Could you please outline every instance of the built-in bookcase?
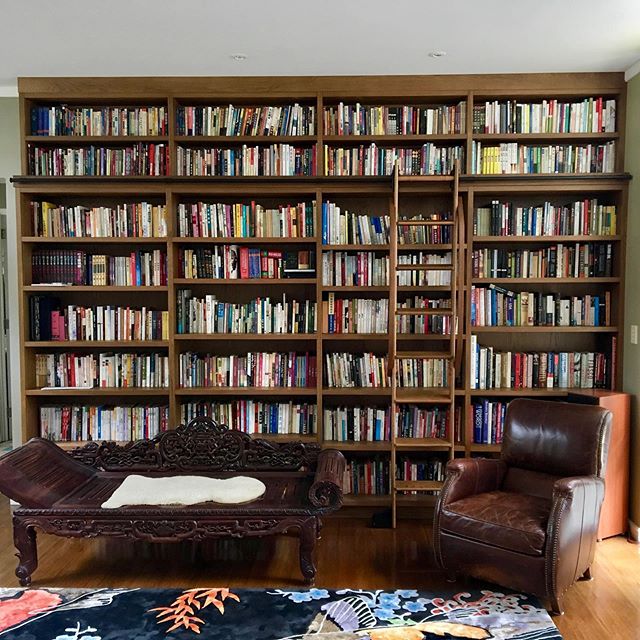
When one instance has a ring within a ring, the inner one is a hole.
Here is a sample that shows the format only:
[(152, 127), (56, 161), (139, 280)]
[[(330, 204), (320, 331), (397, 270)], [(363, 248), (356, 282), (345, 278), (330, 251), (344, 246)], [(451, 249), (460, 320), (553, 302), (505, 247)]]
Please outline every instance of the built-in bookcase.
[[(23, 438), (54, 432), (64, 421), (67, 447), (97, 435), (124, 441), (175, 425), (204, 413), (270, 439), (299, 439), (341, 449), (349, 460), (349, 506), (391, 506), (391, 477), (432, 481), (436, 490), (448, 457), (497, 453), (505, 404), (515, 396), (563, 398), (576, 383), (616, 388), (620, 382), (628, 176), (623, 174), (625, 85), (620, 74), (560, 74), (556, 75), (350, 78), (84, 79), (20, 79), (24, 175), (15, 177), (19, 224)], [(460, 304), (452, 327), (445, 305), (447, 287), (417, 280), (419, 272), (400, 271), (396, 299), (407, 308), (434, 307), (425, 320), (398, 328), (397, 343), (406, 353), (447, 349), (451, 329), (458, 336), (453, 415), (425, 406), (404, 405), (396, 426), (388, 365), (393, 268), (390, 220), (394, 204), (393, 167), (397, 159), (400, 176), (417, 178), (402, 185), (397, 216), (430, 220), (429, 224), (398, 230), (398, 262), (430, 260), (452, 249), (451, 171), (460, 162), (461, 237), (457, 248)], [(434, 495), (397, 493), (399, 508), (433, 503)], [(447, 440), (447, 447), (411, 448), (409, 438)], [(87, 338), (77, 327), (96, 317)], [(394, 447), (395, 429), (407, 451)]]

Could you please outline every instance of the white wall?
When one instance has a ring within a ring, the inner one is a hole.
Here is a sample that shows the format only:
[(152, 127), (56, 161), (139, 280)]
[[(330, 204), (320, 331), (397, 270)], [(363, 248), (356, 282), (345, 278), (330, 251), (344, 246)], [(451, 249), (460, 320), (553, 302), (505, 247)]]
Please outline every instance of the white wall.
[(20, 173), (19, 115), (18, 108), (18, 98), (0, 98), (0, 178), (5, 179), (7, 194), (6, 211), (7, 219), (8, 285), (9, 340), (10, 382), (11, 386), (12, 427), (14, 446), (21, 444), (21, 415), (19, 341), (18, 292), (17, 259), (16, 206), (15, 191), (9, 181), (10, 177)]

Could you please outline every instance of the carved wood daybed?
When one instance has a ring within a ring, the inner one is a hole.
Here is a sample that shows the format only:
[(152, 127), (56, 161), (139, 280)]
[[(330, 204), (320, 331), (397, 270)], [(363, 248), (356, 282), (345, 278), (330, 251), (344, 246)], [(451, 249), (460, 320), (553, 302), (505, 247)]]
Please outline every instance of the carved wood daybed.
[[(313, 552), (320, 532), (322, 516), (338, 509), (342, 503), (342, 477), (345, 461), (340, 452), (297, 442), (278, 443), (257, 439), (220, 425), (207, 418), (197, 418), (185, 426), (164, 433), (151, 440), (139, 440), (123, 446), (112, 442), (94, 443), (66, 452), (50, 441), (37, 438), (0, 458), (0, 491), (20, 504), (13, 514), (14, 540), (19, 560), (16, 573), (22, 586), (28, 586), (37, 565), (36, 530), (64, 537), (86, 537), (107, 536), (156, 542), (201, 541), (209, 538), (259, 536), (298, 531), (300, 540), (299, 555), (302, 574), (308, 583), (313, 583), (316, 573)], [(223, 478), (241, 474), (260, 478), (266, 485), (266, 493), (254, 502), (236, 505), (223, 505), (210, 502), (189, 506), (134, 506), (106, 509), (100, 507), (130, 473), (165, 476), (183, 474)]]

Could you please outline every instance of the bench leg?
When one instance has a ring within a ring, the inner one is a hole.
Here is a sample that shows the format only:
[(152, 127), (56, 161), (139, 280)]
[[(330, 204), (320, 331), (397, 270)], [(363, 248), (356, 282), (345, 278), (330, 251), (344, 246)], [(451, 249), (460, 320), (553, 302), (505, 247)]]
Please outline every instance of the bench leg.
[(18, 520), (14, 520), (14, 544), (17, 551), (16, 555), (19, 560), (15, 573), (19, 580), (21, 586), (26, 587), (31, 584), (31, 574), (36, 570), (38, 563), (36, 536), (36, 532), (34, 527), (24, 524)]
[(315, 518), (311, 518), (303, 523), (300, 527), (299, 555), (300, 561), (300, 568), (306, 583), (310, 585), (314, 584), (316, 574), (317, 570), (315, 565), (313, 556), (317, 538), (317, 524)]

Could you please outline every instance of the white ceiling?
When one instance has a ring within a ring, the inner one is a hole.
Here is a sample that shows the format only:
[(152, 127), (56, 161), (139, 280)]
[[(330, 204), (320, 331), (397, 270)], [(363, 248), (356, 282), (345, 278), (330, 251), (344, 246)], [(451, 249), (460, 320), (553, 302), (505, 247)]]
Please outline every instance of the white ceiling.
[[(640, 59), (640, 0), (235, 0), (3, 0), (0, 4), (0, 88), (14, 93), (17, 76), (292, 75), (499, 73), (571, 71), (624, 71)], [(428, 54), (435, 50), (446, 50), (447, 56), (434, 60)], [(245, 62), (235, 62), (230, 56), (237, 53), (247, 54)]]

